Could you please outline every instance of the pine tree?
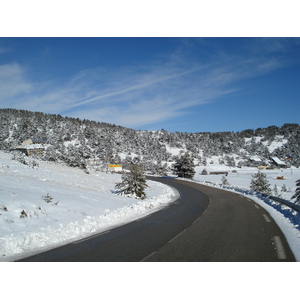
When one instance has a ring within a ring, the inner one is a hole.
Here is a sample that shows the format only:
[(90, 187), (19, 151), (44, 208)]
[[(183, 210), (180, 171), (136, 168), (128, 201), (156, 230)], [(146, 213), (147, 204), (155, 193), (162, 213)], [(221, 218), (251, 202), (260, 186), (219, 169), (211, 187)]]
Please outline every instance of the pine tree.
[(296, 186), (297, 186), (295, 193), (292, 197), (291, 199), (295, 199), (293, 198), (297, 199), (295, 200), (295, 204), (300, 203), (300, 180), (299, 178), (296, 182)]
[(201, 173), (203, 175), (207, 175), (208, 173), (206, 169), (204, 168)]
[(132, 164), (130, 167), (130, 172), (124, 172), (122, 175), (122, 182), (118, 183), (117, 183), (115, 187), (120, 190), (119, 194), (131, 195), (135, 196), (137, 198), (141, 199), (145, 199), (146, 195), (144, 191), (147, 186), (148, 186), (146, 183), (146, 179), (142, 166), (136, 164)]
[(191, 158), (187, 152), (186, 154), (185, 154), (179, 158), (177, 160), (173, 165), (172, 168), (173, 173), (180, 177), (191, 179), (192, 179), (195, 174), (194, 165), (194, 163), (192, 157)]
[(252, 174), (252, 179), (250, 185), (250, 189), (252, 190), (260, 193), (271, 194), (271, 190), (270, 185), (267, 180), (267, 178), (265, 174), (258, 171), (259, 172), (253, 175)]
[(229, 185), (229, 183), (226, 177), (224, 176), (223, 175), (221, 179), (222, 185)]
[(284, 183), (281, 189), (282, 192), (287, 192), (287, 188), (285, 184)]

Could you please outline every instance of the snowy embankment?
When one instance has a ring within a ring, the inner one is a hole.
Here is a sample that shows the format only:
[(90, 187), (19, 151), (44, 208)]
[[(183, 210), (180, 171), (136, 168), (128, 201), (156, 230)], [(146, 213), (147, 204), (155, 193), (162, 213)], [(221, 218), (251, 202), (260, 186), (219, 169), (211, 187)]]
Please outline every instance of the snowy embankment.
[(26, 256), (71, 242), (142, 217), (157, 210), (173, 201), (176, 193), (169, 187), (159, 183), (151, 181), (146, 182), (149, 186), (146, 190), (147, 198), (142, 200), (116, 195), (115, 190), (115, 184), (121, 181), (121, 175), (91, 171), (89, 175), (82, 170), (61, 165), (38, 161), (38, 166), (33, 167), (32, 160), (25, 158), (29, 165), (25, 165), (12, 159), (12, 155), (0, 151), (0, 261), (12, 261)]

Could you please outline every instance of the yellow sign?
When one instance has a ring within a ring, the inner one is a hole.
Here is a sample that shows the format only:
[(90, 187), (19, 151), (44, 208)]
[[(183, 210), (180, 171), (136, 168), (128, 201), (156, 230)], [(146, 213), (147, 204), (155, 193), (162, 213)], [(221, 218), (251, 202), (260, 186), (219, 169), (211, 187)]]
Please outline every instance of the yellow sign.
[(122, 165), (109, 165), (107, 166), (111, 168), (116, 167), (122, 167)]

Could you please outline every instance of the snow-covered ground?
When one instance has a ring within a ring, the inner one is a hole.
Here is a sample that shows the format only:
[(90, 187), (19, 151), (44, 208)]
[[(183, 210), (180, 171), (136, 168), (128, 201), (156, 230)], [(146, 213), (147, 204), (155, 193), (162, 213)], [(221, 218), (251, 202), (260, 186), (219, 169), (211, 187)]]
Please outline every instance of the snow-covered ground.
[[(250, 183), (252, 179), (252, 175), (258, 172), (258, 169), (254, 167), (247, 167), (239, 168), (229, 167), (224, 165), (212, 164), (214, 165), (201, 166), (197, 166), (195, 169), (196, 173), (194, 177), (195, 181), (209, 181), (221, 184), (223, 175), (210, 175), (209, 172), (228, 172), (227, 180), (230, 185), (246, 188), (250, 188)], [(275, 186), (277, 187), (278, 197), (288, 200), (294, 195), (296, 187), (296, 180), (300, 179), (300, 169), (294, 167), (285, 169), (261, 170), (261, 172), (267, 175), (267, 179), (270, 184), (274, 193)], [(203, 169), (207, 169), (208, 175), (201, 175)], [(283, 177), (283, 179), (276, 179), (279, 177)]]
[[(167, 186), (148, 180), (147, 200), (140, 200), (115, 194), (115, 184), (121, 181), (121, 175), (92, 171), (88, 174), (79, 169), (37, 160), (38, 166), (34, 167), (32, 158), (25, 158), (29, 166), (12, 159), (11, 154), (0, 151), (0, 261), (11, 261), (82, 238), (92, 234), (104, 231), (149, 214), (175, 200), (175, 192)], [(249, 192), (250, 182), (253, 174), (257, 172), (257, 168), (232, 168), (216, 164), (210, 164), (205, 167), (197, 166), (194, 181), (232, 190), (244, 194), (255, 201), (267, 210), (282, 229), (298, 261), (300, 261), (300, 229), (295, 222), (299, 221), (299, 216), (292, 221), (289, 220), (293, 213), (290, 208), (279, 209), (274, 205), (270, 205), (258, 195)], [(272, 187), (277, 186), (279, 197), (290, 200), (296, 188), (295, 181), (300, 178), (300, 169), (293, 168), (282, 170), (267, 170), (261, 171), (267, 174), (267, 178)], [(221, 186), (222, 175), (200, 175), (204, 167), (208, 172), (219, 171), (224, 171), (228, 172), (227, 180), (230, 185), (226, 187)], [(283, 176), (283, 181), (276, 178)]]
[(33, 168), (32, 159), (26, 158), (29, 166), (12, 159), (12, 155), (0, 150), (0, 261), (12, 261), (40, 251), (55, 247), (122, 224), (144, 216), (175, 200), (175, 192), (169, 187), (153, 181), (148, 181), (149, 186), (146, 190), (147, 198), (143, 201), (115, 194), (115, 184), (121, 181), (121, 175), (92, 171), (88, 174), (79, 169), (41, 161), (35, 161), (40, 165)]

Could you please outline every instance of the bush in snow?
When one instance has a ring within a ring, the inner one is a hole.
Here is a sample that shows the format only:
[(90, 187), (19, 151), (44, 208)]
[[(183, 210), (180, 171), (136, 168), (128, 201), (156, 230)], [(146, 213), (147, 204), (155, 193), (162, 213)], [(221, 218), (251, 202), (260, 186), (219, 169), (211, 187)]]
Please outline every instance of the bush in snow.
[[(46, 203), (50, 204), (52, 202), (53, 198), (53, 197), (49, 195), (49, 194), (48, 192), (46, 196), (42, 196), (42, 198)], [(59, 204), (58, 203), (58, 201), (53, 204), (55, 205)]]
[(276, 197), (280, 197), (281, 196), (278, 191), (277, 185), (275, 184), (273, 191), (273, 195)]
[(28, 165), (33, 168), (39, 168), (39, 164), (34, 160), (31, 161), (30, 160)]
[(295, 199), (295, 204), (300, 203), (300, 180), (299, 178), (296, 182), (296, 186), (297, 186), (295, 193), (292, 198), (293, 200), (295, 197), (296, 201)]
[(28, 216), (26, 212), (24, 211), (26, 210), (22, 210), (20, 216), (20, 218), (24, 218)]
[(2, 204), (0, 204), (0, 209), (4, 211), (8, 211), (6, 206)]
[(142, 166), (136, 164), (132, 164), (130, 168), (130, 172), (129, 173), (125, 172), (122, 174), (122, 182), (118, 183), (117, 183), (115, 187), (120, 190), (119, 194), (132, 195), (133, 195), (141, 199), (145, 199), (146, 195), (144, 191), (147, 186), (146, 182), (146, 178)]
[(53, 198), (53, 197), (50, 196), (48, 192), (46, 196), (42, 196), (42, 199), (47, 203), (51, 203)]
[(286, 186), (284, 183), (281, 189), (282, 192), (287, 192), (288, 191)]
[(265, 174), (259, 171), (258, 172), (258, 173), (252, 175), (252, 179), (250, 185), (250, 189), (252, 190), (260, 193), (271, 194), (271, 190), (270, 185)]

